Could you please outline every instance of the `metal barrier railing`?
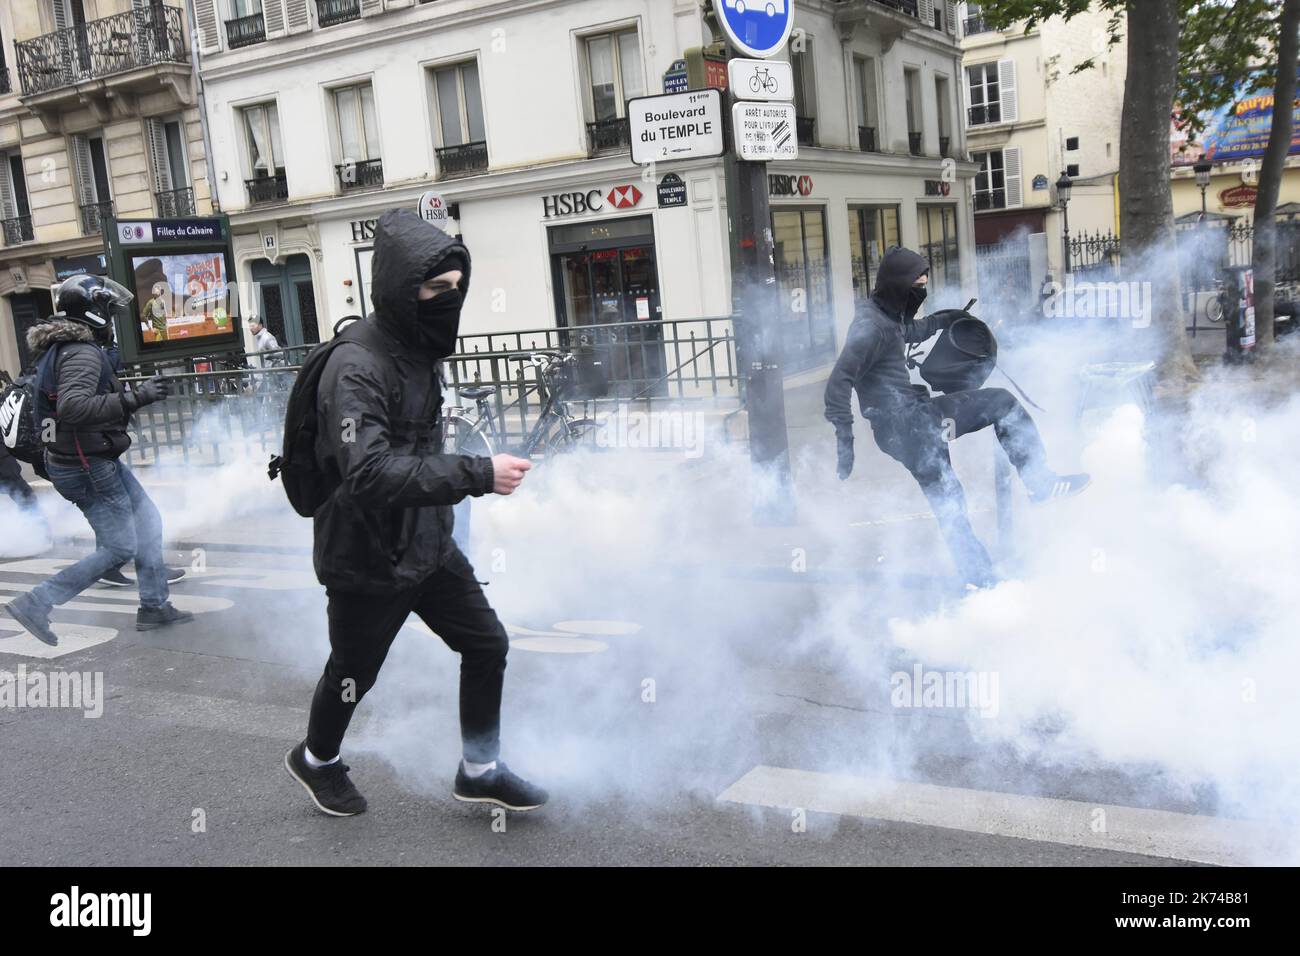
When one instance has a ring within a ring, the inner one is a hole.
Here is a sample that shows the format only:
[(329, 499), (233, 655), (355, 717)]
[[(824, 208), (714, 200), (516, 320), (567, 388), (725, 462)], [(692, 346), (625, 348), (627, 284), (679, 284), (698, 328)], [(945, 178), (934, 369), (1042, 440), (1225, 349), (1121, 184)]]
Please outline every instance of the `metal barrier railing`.
[[(709, 318), (689, 320), (654, 320), (565, 328), (547, 328), (461, 336), (460, 351), (445, 362), (447, 389), (486, 384), (496, 389), (491, 404), (498, 422), (510, 436), (528, 433), (541, 407), (531, 354), (543, 350), (573, 351), (579, 357), (563, 395), (573, 413), (594, 416), (601, 410), (632, 403), (646, 410), (655, 402), (688, 403), (738, 399), (739, 380), (731, 319)], [(136, 464), (154, 464), (175, 453), (184, 463), (220, 464), (231, 459), (232, 448), (245, 455), (255, 451), (270, 455), (281, 448), (288, 395), (300, 367), (314, 345), (302, 345), (256, 353), (187, 360), (187, 367), (201, 370), (180, 372), (163, 369), (173, 393), (165, 400), (139, 410), (130, 425), (133, 442), (127, 461)], [(137, 366), (120, 378), (129, 384), (149, 378), (156, 369)], [(449, 396), (449, 405), (473, 405), (467, 401)]]

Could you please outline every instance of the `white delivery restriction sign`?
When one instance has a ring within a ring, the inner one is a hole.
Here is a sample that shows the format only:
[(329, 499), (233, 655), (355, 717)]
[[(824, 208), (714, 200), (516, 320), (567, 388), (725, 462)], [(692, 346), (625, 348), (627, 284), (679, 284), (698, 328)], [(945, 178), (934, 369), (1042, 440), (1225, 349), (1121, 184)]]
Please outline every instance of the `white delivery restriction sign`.
[(660, 161), (720, 156), (725, 152), (721, 92), (715, 88), (666, 95), (634, 98), (627, 103), (632, 160), (642, 165)]
[(756, 162), (790, 160), (798, 159), (798, 146), (795, 106), (789, 103), (737, 102), (733, 108), (732, 120), (735, 152), (741, 160)]

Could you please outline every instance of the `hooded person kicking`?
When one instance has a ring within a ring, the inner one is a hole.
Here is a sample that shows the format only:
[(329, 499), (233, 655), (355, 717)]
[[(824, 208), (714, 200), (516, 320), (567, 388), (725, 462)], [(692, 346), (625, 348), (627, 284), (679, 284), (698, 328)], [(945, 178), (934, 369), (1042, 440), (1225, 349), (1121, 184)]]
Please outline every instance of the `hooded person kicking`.
[(905, 345), (923, 342), (966, 314), (961, 310), (944, 310), (914, 321), (927, 293), (929, 265), (917, 252), (894, 246), (883, 256), (872, 295), (860, 304), (825, 390), (825, 416), (836, 428), (838, 477), (847, 480), (854, 466), (851, 394), (856, 389), (862, 414), (870, 423), (877, 446), (908, 469), (929, 501), (955, 563), (966, 584), (984, 588), (997, 582), (988, 553), (975, 535), (968, 520), (963, 489), (952, 467), (946, 441), (991, 426), (1034, 502), (1075, 495), (1090, 483), (1087, 474), (1057, 475), (1047, 467), (1045, 449), (1035, 424), (1014, 395), (1001, 388), (982, 388), (932, 396), (926, 386), (912, 383), (905, 359)]
[(367, 805), (338, 754), (355, 707), (374, 684), (393, 640), (412, 612), (461, 657), (459, 710), (463, 754), (452, 795), (461, 801), (493, 803), (514, 810), (532, 810), (546, 802), (547, 793), (511, 772), (498, 758), (501, 699), (508, 644), (506, 631), (484, 595), (468, 561), (452, 539), (452, 506), (466, 497), (514, 492), (531, 463), (504, 453), (489, 458), (442, 454), (437, 421), (442, 398), (438, 365), (455, 351), (460, 314), (469, 282), (470, 258), (465, 246), (409, 210), (393, 210), (381, 217), (376, 228), (372, 272), (374, 313), (344, 329), (322, 368), (316, 399), (318, 426), (314, 457), (332, 492), (314, 515), (314, 566), (327, 591), (330, 653), (312, 701), (306, 739), (285, 753), (284, 766), (307, 790), (318, 808), (329, 815), (348, 816), (364, 812)]

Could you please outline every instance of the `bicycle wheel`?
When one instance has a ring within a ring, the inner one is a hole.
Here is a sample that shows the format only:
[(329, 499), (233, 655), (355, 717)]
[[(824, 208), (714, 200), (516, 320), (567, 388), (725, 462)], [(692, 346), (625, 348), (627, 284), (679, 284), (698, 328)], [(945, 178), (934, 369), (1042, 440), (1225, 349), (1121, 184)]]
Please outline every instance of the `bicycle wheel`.
[(444, 447), (450, 450), (450, 453), (474, 456), (491, 457), (496, 453), (491, 439), (482, 423), (474, 422), (460, 415), (452, 415), (445, 418), (444, 431)]
[(547, 456), (558, 454), (574, 450), (586, 443), (594, 429), (598, 427), (598, 423), (592, 419), (585, 418), (559, 422), (548, 437), (545, 446)]

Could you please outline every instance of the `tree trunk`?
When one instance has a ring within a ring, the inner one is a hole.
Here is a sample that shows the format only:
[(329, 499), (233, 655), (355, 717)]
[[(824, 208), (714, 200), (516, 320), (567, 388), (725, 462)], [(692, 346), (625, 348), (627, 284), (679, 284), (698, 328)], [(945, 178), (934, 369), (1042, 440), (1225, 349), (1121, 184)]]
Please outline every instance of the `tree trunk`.
[(1254, 212), (1254, 233), (1252, 259), (1254, 278), (1257, 349), (1263, 350), (1271, 346), (1274, 336), (1274, 296), (1277, 234), (1275, 214), (1285, 162), (1293, 138), (1293, 116), (1296, 91), (1297, 46), (1300, 42), (1300, 0), (1285, 0), (1280, 16), (1277, 77), (1275, 82), (1273, 116), (1270, 135), (1259, 173), (1257, 197)]
[(1151, 356), (1158, 361), (1161, 384), (1177, 388), (1196, 375), (1185, 330), (1175, 239), (1170, 182), (1170, 128), (1176, 92), (1180, 33), (1179, 0), (1127, 0), (1127, 71), (1121, 123), (1120, 186), (1121, 254), (1126, 281), (1143, 283), (1144, 297), (1151, 304), (1150, 327), (1143, 332)]

